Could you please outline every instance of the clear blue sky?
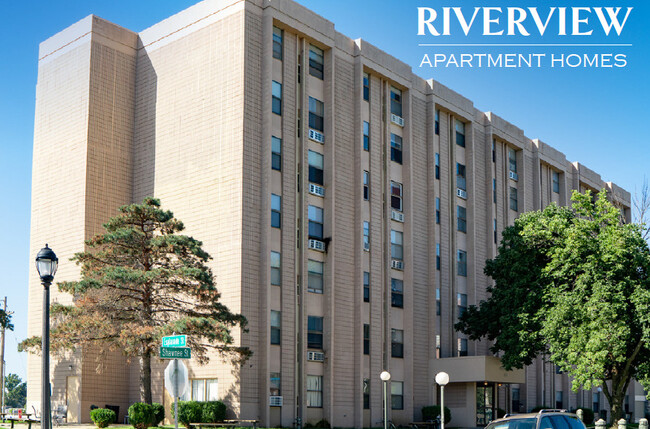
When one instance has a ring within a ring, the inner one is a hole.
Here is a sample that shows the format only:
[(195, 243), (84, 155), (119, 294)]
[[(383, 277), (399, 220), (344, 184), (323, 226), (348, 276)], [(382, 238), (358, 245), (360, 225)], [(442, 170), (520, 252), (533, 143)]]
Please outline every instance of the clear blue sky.
[[(580, 6), (634, 6), (633, 10), (620, 38), (612, 34), (606, 38), (598, 27), (590, 37), (556, 37), (557, 25), (551, 23), (546, 37), (486, 37), (481, 35), (482, 23), (480, 14), (468, 38), (464, 36), (457, 24), (452, 25), (452, 35), (438, 38), (417, 36), (417, 7), (463, 7), (463, 12), (470, 17), (474, 6), (499, 5), (518, 7), (537, 6), (543, 19), (551, 6), (575, 6), (572, 2), (561, 0), (553, 2), (524, 0), (487, 3), (479, 0), (380, 1), (362, 0), (299, 0), (303, 4), (335, 23), (337, 29), (351, 38), (362, 38), (411, 65), (416, 73), (425, 78), (434, 78), (472, 100), (478, 109), (492, 111), (523, 129), (528, 137), (541, 139), (563, 152), (570, 161), (578, 161), (601, 174), (604, 180), (613, 181), (633, 193), (650, 174), (650, 148), (647, 129), (649, 96), (650, 36), (645, 27), (650, 21), (649, 4), (640, 0), (615, 1), (585, 0)], [(139, 31), (193, 4), (195, 0), (28, 0), (3, 2), (0, 18), (0, 46), (3, 62), (0, 72), (1, 95), (0, 100), (0, 182), (3, 186), (3, 203), (0, 213), (0, 221), (6, 230), (0, 243), (0, 297), (8, 296), (10, 310), (15, 311), (14, 320), (16, 331), (7, 335), (7, 371), (25, 377), (27, 360), (15, 351), (17, 343), (26, 336), (28, 267), (35, 255), (28, 255), (33, 126), (38, 49), (39, 43), (89, 14), (94, 14), (135, 31)], [(539, 68), (532, 69), (418, 68), (424, 53), (488, 53), (625, 53), (629, 64), (624, 68)], [(631, 47), (603, 48), (548, 48), (544, 47), (500, 48), (420, 47), (421, 43), (630, 43)], [(590, 27), (597, 23), (595, 15), (590, 13)]]

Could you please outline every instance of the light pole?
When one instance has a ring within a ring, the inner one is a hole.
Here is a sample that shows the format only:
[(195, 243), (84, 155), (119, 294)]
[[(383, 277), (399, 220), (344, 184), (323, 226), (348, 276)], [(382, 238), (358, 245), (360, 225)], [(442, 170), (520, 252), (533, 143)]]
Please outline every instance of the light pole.
[(49, 376), (49, 338), (50, 328), (49, 313), (50, 287), (58, 266), (58, 259), (53, 251), (46, 244), (45, 248), (41, 249), (37, 255), (36, 260), (36, 267), (40, 277), (44, 290), (43, 294), (42, 343), (42, 372), (41, 429), (49, 429), (51, 425), (50, 395)]
[(383, 424), (384, 429), (388, 429), (388, 397), (387, 384), (391, 377), (390, 373), (388, 371), (384, 371), (380, 374), (380, 378), (383, 383), (383, 392), (384, 414), (384, 426)]
[(435, 380), (438, 385), (440, 385), (441, 391), (440, 412), (441, 424), (440, 429), (444, 429), (445, 422), (444, 403), (444, 387), (448, 384), (449, 380), (449, 375), (445, 372), (440, 372), (435, 376)]

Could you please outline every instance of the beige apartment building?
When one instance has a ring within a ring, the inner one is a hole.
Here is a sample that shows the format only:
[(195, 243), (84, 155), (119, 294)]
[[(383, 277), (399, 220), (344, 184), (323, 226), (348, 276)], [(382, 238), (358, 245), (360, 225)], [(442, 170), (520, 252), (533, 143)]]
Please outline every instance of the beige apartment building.
[[(48, 242), (61, 261), (56, 281), (78, 279), (80, 269), (68, 261), (120, 206), (155, 195), (185, 223), (188, 233), (203, 241), (225, 304), (248, 317), (249, 332), (235, 332), (236, 343), (251, 348), (253, 355), (242, 367), (232, 367), (216, 357), (205, 367), (189, 362), (192, 387), (185, 397), (198, 400), (217, 399), (227, 401), (232, 417), (261, 420), (261, 426), (291, 426), (325, 419), (335, 427), (377, 427), (382, 423), (382, 370), (391, 372), (389, 418), (403, 424), (421, 419), (420, 408), (438, 402), (434, 374), (443, 370), (451, 374), (445, 397), (453, 416), (451, 426), (472, 427), (486, 424), (497, 406), (517, 412), (540, 405), (606, 408), (598, 391), (570, 393), (567, 376), (540, 362), (524, 370), (505, 373), (485, 342), (470, 342), (452, 328), (464, 308), (485, 299), (489, 280), (483, 273), (484, 261), (495, 256), (500, 234), (521, 212), (540, 209), (552, 202), (567, 204), (572, 190), (607, 189), (629, 219), (630, 194), (541, 141), (528, 139), (521, 129), (494, 114), (477, 110), (471, 101), (434, 80), (422, 80), (407, 65), (361, 39), (353, 40), (337, 32), (330, 22), (290, 0), (206, 0), (137, 34), (91, 15), (40, 44), (33, 171), (31, 255)], [(53, 406), (67, 403), (69, 421), (89, 421), (89, 406), (119, 406), (120, 422), (130, 404), (138, 400), (138, 365), (117, 354), (98, 359), (91, 349), (56, 357), (51, 371)], [(30, 274), (29, 336), (41, 333), (41, 286), (34, 268)], [(40, 359), (32, 355), (28, 361), (28, 406), (39, 406)], [(163, 387), (163, 361), (154, 368), (154, 401), (171, 403)], [(631, 387), (629, 411), (643, 418), (642, 389)], [(53, 301), (70, 302), (72, 297), (53, 292)]]

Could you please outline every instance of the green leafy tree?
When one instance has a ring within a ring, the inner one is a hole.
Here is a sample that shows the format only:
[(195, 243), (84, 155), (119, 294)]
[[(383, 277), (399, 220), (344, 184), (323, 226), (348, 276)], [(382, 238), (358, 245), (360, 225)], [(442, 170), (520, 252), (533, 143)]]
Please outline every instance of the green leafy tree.
[(14, 327), (12, 323), (11, 322), (11, 314), (2, 309), (0, 309), (0, 328), (2, 328), (13, 331)]
[(5, 405), (10, 408), (23, 408), (26, 403), (26, 396), (27, 388), (26, 383), (22, 381), (18, 375), (11, 373), (5, 376)]
[[(116, 350), (131, 358), (138, 358), (140, 362), (140, 400), (151, 405), (151, 358), (156, 356), (163, 336), (179, 333), (188, 335), (188, 345), (192, 350), (193, 357), (201, 363), (207, 363), (209, 350), (215, 349), (235, 361), (247, 358), (249, 349), (234, 347), (230, 329), (245, 326), (247, 320), (243, 316), (231, 313), (219, 300), (220, 295), (215, 286), (212, 272), (206, 264), (210, 257), (202, 248), (202, 242), (178, 233), (184, 230), (183, 224), (173, 216), (173, 212), (161, 210), (159, 200), (147, 197), (142, 204), (134, 204), (121, 207), (118, 215), (110, 219), (104, 226), (105, 232), (85, 242), (89, 251), (79, 252), (72, 258), (81, 268), (81, 280), (58, 283), (59, 290), (75, 296), (74, 305), (68, 306), (57, 304), (52, 306), (53, 328), (51, 332), (52, 350), (71, 349), (77, 346), (89, 346), (103, 353)], [(21, 343), (21, 348), (36, 351), (40, 348), (40, 338), (32, 337)]]
[(650, 251), (638, 225), (621, 223), (620, 211), (609, 202), (605, 191), (601, 191), (594, 200), (589, 192), (582, 194), (574, 192), (572, 208), (549, 206), (542, 211), (525, 213), (504, 231), (497, 258), (486, 263), (485, 273), (494, 280), (489, 299), (469, 308), (455, 327), (475, 340), (486, 338), (494, 342), (490, 350), (495, 353), (502, 353), (502, 363), (505, 369), (518, 368), (531, 364), (536, 355), (545, 354), (574, 380), (573, 389), (601, 386), (610, 406), (614, 426), (622, 416), (626, 389), (634, 377), (650, 392)]

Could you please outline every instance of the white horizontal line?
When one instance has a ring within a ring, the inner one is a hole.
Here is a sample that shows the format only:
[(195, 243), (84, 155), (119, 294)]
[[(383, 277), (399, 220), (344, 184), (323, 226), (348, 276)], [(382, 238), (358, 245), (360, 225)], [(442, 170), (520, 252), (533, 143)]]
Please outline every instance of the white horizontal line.
[(489, 43), (483, 44), (442, 44), (422, 43), (418, 46), (425, 47), (473, 47), (632, 47), (632, 44), (487, 44)]

